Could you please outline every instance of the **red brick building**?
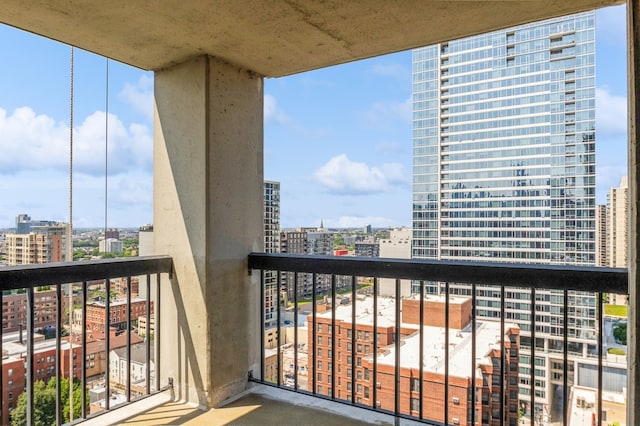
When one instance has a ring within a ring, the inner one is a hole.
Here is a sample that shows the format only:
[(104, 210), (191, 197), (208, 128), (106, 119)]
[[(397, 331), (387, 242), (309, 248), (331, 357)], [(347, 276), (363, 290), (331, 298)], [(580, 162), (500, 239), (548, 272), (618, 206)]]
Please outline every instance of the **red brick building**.
[[(104, 333), (105, 329), (105, 318), (106, 306), (104, 302), (98, 302), (94, 301), (87, 304), (86, 309), (87, 315), (86, 319), (87, 323), (87, 329), (97, 332)], [(120, 331), (126, 329), (127, 317), (127, 304), (126, 300), (118, 299), (110, 302), (110, 327), (113, 327)], [(131, 300), (131, 321), (135, 321), (138, 317), (146, 315), (146, 299), (135, 299)], [(151, 311), (150, 314), (153, 314), (153, 301), (151, 301), (150, 306)]]
[[(315, 377), (317, 393), (330, 396), (333, 382), (336, 398), (351, 400), (353, 393), (356, 403), (391, 411), (395, 411), (395, 303), (393, 299), (379, 297), (377, 313), (377, 374), (374, 374), (373, 299), (356, 300), (356, 327), (352, 328), (352, 305), (342, 305), (337, 308), (335, 330), (336, 372), (333, 378), (331, 311), (318, 313), (316, 320), (315, 366), (310, 358), (311, 377)], [(470, 425), (472, 376), (471, 365), (471, 299), (451, 296), (449, 307), (449, 339), (448, 424)], [(442, 298), (428, 298), (424, 301), (423, 348), (424, 353), (422, 381), (423, 393), (423, 418), (444, 423), (444, 390), (445, 386), (444, 365), (444, 331), (445, 305)], [(477, 322), (476, 337), (476, 420), (478, 424), (489, 425), (500, 424), (500, 322), (482, 320)], [(400, 352), (400, 412), (418, 417), (420, 404), (419, 394), (420, 382), (420, 335), (419, 331), (420, 301), (415, 299), (402, 299), (402, 307), (400, 335), (402, 340)], [(518, 414), (518, 376), (519, 330), (515, 324), (506, 324), (505, 329), (505, 401), (504, 412), (506, 425), (517, 424)], [(308, 339), (309, 352), (313, 350), (313, 328), (309, 326)], [(352, 349), (356, 355), (352, 361)]]
[(8, 425), (10, 412), (15, 408), (19, 395), (26, 389), (26, 378), (25, 363), (21, 358), (9, 357), (3, 358), (2, 363), (2, 378), (3, 382), (2, 403), (3, 407), (1, 420), (3, 425)]
[[(9, 333), (18, 331), (21, 324), (26, 330), (26, 293), (2, 295), (2, 325), (3, 333)], [(35, 329), (56, 326), (56, 312), (57, 306), (56, 293), (55, 289), (43, 291), (35, 291), (34, 298), (34, 325)], [(67, 307), (63, 296), (63, 311)]]

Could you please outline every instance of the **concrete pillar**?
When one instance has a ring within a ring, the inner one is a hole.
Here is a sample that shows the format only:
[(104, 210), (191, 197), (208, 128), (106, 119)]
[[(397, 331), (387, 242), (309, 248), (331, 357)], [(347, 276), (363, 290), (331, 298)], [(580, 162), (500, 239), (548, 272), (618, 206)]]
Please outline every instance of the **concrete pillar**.
[(175, 275), (161, 285), (161, 348), (160, 371), (163, 386), (172, 377), (177, 399), (213, 406), (246, 388), (249, 369), (259, 373), (259, 281), (249, 275), (247, 269), (247, 253), (261, 251), (263, 244), (263, 79), (258, 75), (211, 57), (200, 57), (155, 73), (154, 168), (154, 253), (173, 256)]
[(638, 125), (640, 118), (640, 108), (638, 104), (640, 97), (640, 4), (640, 0), (629, 0), (627, 4), (628, 46), (628, 77), (629, 153), (628, 157), (629, 187), (629, 253), (628, 257), (629, 269), (629, 294), (628, 377), (627, 412), (627, 425), (640, 425), (640, 340), (638, 334), (640, 327), (640, 316), (637, 311), (640, 306), (640, 294), (638, 286), (640, 279), (640, 261), (638, 257), (638, 251), (640, 247), (640, 236), (639, 232), (640, 220), (640, 148), (638, 144), (640, 140), (640, 133)]

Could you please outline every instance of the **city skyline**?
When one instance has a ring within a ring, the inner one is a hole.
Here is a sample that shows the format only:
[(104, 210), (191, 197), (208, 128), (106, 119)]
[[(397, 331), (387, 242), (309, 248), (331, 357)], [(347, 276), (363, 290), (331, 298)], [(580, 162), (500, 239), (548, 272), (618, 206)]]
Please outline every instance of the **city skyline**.
[[(407, 51), (284, 78), (265, 80), (265, 179), (279, 181), (282, 185), (282, 227), (318, 226), (322, 219), (326, 227), (357, 227), (368, 224), (378, 227), (411, 225), (411, 53)], [(0, 211), (0, 228), (12, 228), (17, 214), (28, 213), (35, 219), (68, 220), (68, 153), (69, 47), (3, 25), (0, 29), (4, 46), (0, 53), (3, 63), (13, 64), (0, 70), (2, 96), (0, 104), (0, 149), (4, 154), (0, 162), (2, 207)], [(153, 74), (109, 61), (109, 201), (107, 226), (112, 227), (136, 227), (152, 222), (152, 150)], [(609, 188), (617, 185), (626, 168), (626, 86), (624, 6), (597, 11), (597, 79), (596, 84), (598, 142), (597, 153), (597, 203), (603, 203)], [(76, 49), (75, 112), (74, 227), (104, 227), (104, 100), (105, 59)]]

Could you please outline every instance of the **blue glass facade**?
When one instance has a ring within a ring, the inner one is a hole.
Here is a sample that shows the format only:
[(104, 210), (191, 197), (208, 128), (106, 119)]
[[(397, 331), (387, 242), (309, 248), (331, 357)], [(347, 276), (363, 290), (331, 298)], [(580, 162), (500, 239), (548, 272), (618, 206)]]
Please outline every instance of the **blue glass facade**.
[(594, 13), (589, 13), (534, 24), (413, 50), (413, 139), (414, 143), (413, 194), (414, 257), (423, 258), (514, 261), (528, 263), (595, 264), (595, 94)]
[[(595, 13), (591, 12), (531, 24), (413, 50), (413, 257), (427, 259), (595, 265)], [(536, 292), (536, 342), (531, 339), (531, 293), (515, 284), (505, 292), (504, 309), (506, 319), (519, 323), (521, 330), (520, 386), (519, 400), (526, 416), (544, 412), (550, 421), (562, 380), (557, 367), (562, 365), (563, 334), (568, 333), (569, 371), (576, 371), (596, 354), (595, 294), (572, 292), (568, 295), (569, 323), (564, 325), (564, 294), (550, 290)], [(476, 312), (479, 317), (498, 318), (502, 309), (499, 292), (495, 288), (478, 286)], [(450, 283), (451, 294), (470, 294), (470, 285)], [(428, 293), (443, 293), (443, 283), (424, 283)], [(533, 367), (530, 352), (532, 343), (538, 347)], [(536, 384), (529, 383), (531, 368), (536, 369)], [(536, 398), (535, 410), (529, 405), (532, 389)]]

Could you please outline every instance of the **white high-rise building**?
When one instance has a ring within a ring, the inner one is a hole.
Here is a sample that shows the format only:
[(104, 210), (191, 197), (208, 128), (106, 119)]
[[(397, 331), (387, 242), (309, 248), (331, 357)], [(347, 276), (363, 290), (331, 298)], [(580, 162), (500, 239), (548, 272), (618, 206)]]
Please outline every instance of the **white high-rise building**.
[[(595, 12), (557, 18), (413, 50), (413, 257), (423, 259), (588, 265), (595, 264)], [(569, 292), (570, 323), (563, 324), (563, 292), (545, 289), (536, 291), (536, 358), (531, 360), (531, 293), (515, 286), (506, 290), (504, 307), (500, 300), (500, 289), (478, 285), (476, 313), (479, 317), (498, 318), (503, 307), (506, 319), (521, 326), (521, 343), (519, 403), (527, 417), (534, 413), (554, 422), (557, 404), (562, 404), (563, 380), (557, 370), (563, 363), (564, 334), (568, 334), (569, 370), (578, 385), (586, 384), (593, 375), (593, 355), (597, 353), (595, 294)], [(430, 282), (425, 285), (427, 293), (442, 294), (445, 283)], [(470, 294), (470, 285), (451, 283), (451, 293)], [(530, 368), (535, 368), (536, 383), (530, 383)], [(530, 405), (532, 392), (535, 396), (535, 408)]]
[(608, 266), (620, 268), (628, 268), (628, 207), (628, 181), (625, 175), (621, 180), (620, 188), (611, 188), (608, 194), (607, 207), (607, 252)]
[[(272, 181), (264, 181), (264, 251), (267, 253), (275, 253), (279, 252), (280, 214), (280, 183)], [(278, 278), (277, 271), (265, 271), (264, 283), (265, 287), (265, 327), (268, 328), (277, 325), (277, 320), (276, 315), (278, 295)]]

